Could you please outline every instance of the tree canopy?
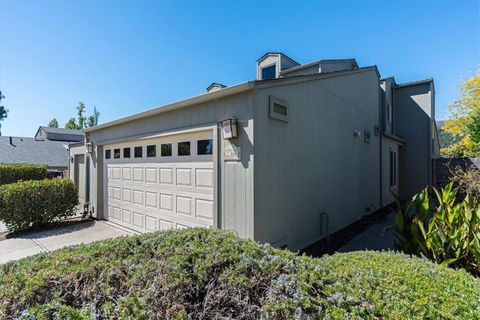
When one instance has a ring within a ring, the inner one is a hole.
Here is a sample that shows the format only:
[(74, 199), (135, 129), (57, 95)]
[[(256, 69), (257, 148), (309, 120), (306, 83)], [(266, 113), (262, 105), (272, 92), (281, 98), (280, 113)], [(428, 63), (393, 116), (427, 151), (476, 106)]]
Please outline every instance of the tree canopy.
[(0, 136), (1, 134), (1, 122), (5, 120), (7, 118), (9, 110), (8, 109), (7, 110), (5, 106), (1, 105), (1, 101), (5, 99), (5, 98), (0, 89)]
[(48, 127), (54, 128), (58, 128), (59, 127), (58, 120), (57, 122), (56, 118), (54, 118), (48, 123)]
[(476, 75), (462, 83), (460, 96), (458, 100), (449, 107), (451, 114), (451, 119), (446, 121), (443, 129), (454, 137), (456, 142), (449, 146), (441, 149), (442, 155), (446, 156), (467, 157), (475, 157), (480, 156), (480, 70), (478, 70)]
[[(94, 106), (94, 111), (92, 115), (87, 116), (85, 115), (86, 111), (86, 106), (83, 102), (79, 102), (79, 104), (76, 108), (77, 112), (76, 118), (74, 117), (69, 118), (69, 119), (65, 125), (65, 129), (75, 129), (79, 130), (97, 125), (100, 114)], [(49, 123), (49, 127), (53, 127), (55, 124), (58, 128), (58, 122), (54, 117)]]

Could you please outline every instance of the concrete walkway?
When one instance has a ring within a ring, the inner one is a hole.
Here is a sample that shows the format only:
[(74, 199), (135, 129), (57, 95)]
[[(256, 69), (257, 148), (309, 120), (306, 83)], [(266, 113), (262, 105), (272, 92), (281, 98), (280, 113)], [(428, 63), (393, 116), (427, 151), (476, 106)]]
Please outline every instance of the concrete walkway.
[(362, 250), (393, 250), (395, 237), (393, 231), (386, 231), (383, 235), (383, 231), (386, 227), (394, 224), (394, 213), (388, 215), (384, 218), (378, 221), (367, 229), (358, 235), (348, 243), (339, 249), (338, 252), (346, 252)]
[(94, 241), (126, 235), (131, 235), (135, 233), (105, 221), (88, 221), (73, 225), (42, 231), (25, 234), (15, 238), (7, 239), (0, 241), (0, 264), (12, 260), (16, 260), (42, 252), (49, 252), (64, 247), (84, 243), (89, 243)]

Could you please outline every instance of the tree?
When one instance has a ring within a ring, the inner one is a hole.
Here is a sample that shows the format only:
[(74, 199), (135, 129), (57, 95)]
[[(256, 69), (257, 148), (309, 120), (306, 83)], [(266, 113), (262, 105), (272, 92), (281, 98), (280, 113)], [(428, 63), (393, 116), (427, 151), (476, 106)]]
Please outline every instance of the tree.
[(88, 117), (87, 126), (90, 127), (96, 126), (98, 123), (98, 119), (100, 115), (100, 114), (97, 110), (95, 106), (94, 108), (94, 113)]
[(54, 118), (48, 123), (48, 127), (53, 128), (57, 128), (59, 127), (58, 120), (57, 122), (56, 118)]
[[(7, 118), (9, 110), (4, 107), (4, 106), (0, 104), (0, 136), (1, 136), (1, 122), (5, 120)], [(1, 103), (2, 100), (6, 98), (5, 97), (0, 90), (0, 103)]]
[(480, 156), (480, 70), (478, 70), (475, 76), (465, 81), (460, 87), (461, 91), (459, 100), (452, 104), (449, 108), (451, 112), (451, 119), (445, 122), (444, 129), (454, 137), (457, 142), (448, 147), (441, 149), (442, 154), (447, 156), (468, 157), (473, 157)]
[(91, 115), (87, 117), (84, 115), (86, 110), (86, 106), (83, 102), (79, 102), (79, 105), (76, 107), (77, 111), (77, 118), (69, 118), (69, 119), (65, 125), (66, 130), (67, 129), (75, 129), (79, 130), (97, 125), (100, 114), (95, 106), (93, 115)]

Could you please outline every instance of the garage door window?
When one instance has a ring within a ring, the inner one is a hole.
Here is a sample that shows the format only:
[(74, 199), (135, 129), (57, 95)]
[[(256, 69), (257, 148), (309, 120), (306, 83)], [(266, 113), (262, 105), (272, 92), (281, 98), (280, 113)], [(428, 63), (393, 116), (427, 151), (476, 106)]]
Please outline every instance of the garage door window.
[(156, 145), (148, 145), (147, 148), (147, 157), (156, 157)]
[(178, 156), (189, 156), (190, 154), (190, 142), (188, 141), (186, 142), (179, 142), (178, 145)]
[(161, 156), (164, 157), (168, 157), (172, 156), (172, 144), (170, 143), (166, 144), (161, 144)]
[(105, 159), (110, 159), (111, 157), (111, 150), (105, 150)]
[(119, 149), (114, 149), (114, 159), (119, 159), (120, 157), (120, 149), (118, 148)]
[(207, 139), (203, 140), (198, 140), (197, 143), (197, 155), (210, 155), (212, 154), (213, 144), (212, 139)]
[(129, 148), (124, 148), (123, 151), (123, 158), (130, 158), (131, 156), (131, 149)]
[(139, 147), (135, 147), (134, 150), (134, 157), (137, 158), (142, 158), (143, 154), (142, 154), (143, 152), (141, 151), (143, 151), (141, 146)]

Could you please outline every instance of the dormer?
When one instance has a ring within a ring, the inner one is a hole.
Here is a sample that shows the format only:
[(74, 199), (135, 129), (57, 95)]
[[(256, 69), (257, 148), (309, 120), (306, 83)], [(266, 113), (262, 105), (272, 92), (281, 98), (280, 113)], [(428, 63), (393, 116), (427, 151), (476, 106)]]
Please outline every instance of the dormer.
[(301, 65), (299, 63), (290, 58), (284, 54), (279, 52), (268, 52), (259, 59), (257, 61), (257, 80), (267, 80), (274, 79), (280, 77), (281, 72), (290, 68)]
[(227, 87), (228, 86), (219, 83), (215, 83), (215, 82), (209, 85), (206, 90), (207, 92), (208, 93), (220, 90)]

